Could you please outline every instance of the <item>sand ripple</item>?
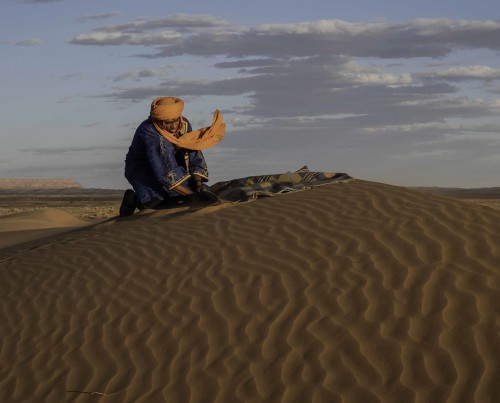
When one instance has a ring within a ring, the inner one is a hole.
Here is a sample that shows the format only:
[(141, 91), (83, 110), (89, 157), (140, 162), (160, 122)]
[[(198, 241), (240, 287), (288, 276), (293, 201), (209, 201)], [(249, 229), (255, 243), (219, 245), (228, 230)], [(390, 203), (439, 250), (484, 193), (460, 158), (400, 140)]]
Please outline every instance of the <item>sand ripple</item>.
[(61, 237), (35, 248), (11, 252), (0, 266), (0, 325), (2, 340), (0, 375), (0, 395), (8, 402), (116, 401), (129, 402), (500, 402), (500, 385), (495, 377), (500, 371), (500, 211), (391, 186), (358, 180), (226, 208), (214, 208), (194, 214), (189, 212), (143, 214)]

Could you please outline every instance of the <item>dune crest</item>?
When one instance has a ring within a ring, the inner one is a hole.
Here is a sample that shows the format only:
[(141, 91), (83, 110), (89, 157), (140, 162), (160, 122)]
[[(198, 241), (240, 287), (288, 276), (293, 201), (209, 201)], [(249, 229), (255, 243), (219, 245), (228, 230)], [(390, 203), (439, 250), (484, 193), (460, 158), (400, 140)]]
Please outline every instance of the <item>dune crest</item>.
[(10, 247), (32, 241), (69, 231), (69, 230), (83, 227), (91, 224), (91, 223), (81, 220), (61, 210), (55, 209), (42, 209), (4, 215), (0, 216), (0, 249)]
[(40, 210), (36, 210), (0, 216), (0, 232), (7, 231), (15, 231), (29, 229), (59, 228), (62, 227), (77, 227), (87, 224), (87, 222), (79, 219), (61, 210), (55, 209), (42, 209)]
[(106, 394), (102, 401), (139, 402), (290, 402), (440, 402), (445, 401), (492, 402), (500, 400), (499, 368), (500, 338), (497, 308), (500, 304), (500, 211), (384, 184), (357, 180), (219, 209), (203, 214), (141, 214), (95, 229), (17, 255), (0, 264), (0, 320), (3, 338), (0, 373), (0, 394), (10, 402), (33, 401), (42, 402), (89, 401), (91, 392)]

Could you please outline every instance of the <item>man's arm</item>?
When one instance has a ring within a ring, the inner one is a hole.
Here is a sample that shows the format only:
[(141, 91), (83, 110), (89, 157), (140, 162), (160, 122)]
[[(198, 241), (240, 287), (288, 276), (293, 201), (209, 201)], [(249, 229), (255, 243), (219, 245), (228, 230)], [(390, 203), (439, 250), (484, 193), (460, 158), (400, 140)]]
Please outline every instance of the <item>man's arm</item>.
[(181, 184), (191, 177), (190, 173), (186, 172), (185, 168), (178, 165), (174, 155), (175, 150), (171, 143), (167, 140), (163, 138), (151, 127), (143, 131), (142, 136), (146, 146), (147, 157), (156, 179), (165, 189), (174, 191), (180, 194), (189, 194), (190, 190)]
[(202, 151), (190, 151), (189, 154), (190, 163), (189, 164), (190, 172), (195, 182), (197, 191), (203, 191), (203, 182), (207, 182), (209, 178), (208, 168), (203, 155)]

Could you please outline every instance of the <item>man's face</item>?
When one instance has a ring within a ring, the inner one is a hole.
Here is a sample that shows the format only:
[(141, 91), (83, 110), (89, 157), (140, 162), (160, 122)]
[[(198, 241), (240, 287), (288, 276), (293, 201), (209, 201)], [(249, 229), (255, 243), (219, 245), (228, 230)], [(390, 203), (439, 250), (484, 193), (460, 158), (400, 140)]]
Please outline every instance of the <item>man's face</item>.
[(163, 129), (171, 133), (175, 134), (179, 132), (180, 128), (180, 123), (181, 121), (180, 116), (179, 118), (170, 120), (158, 120), (158, 125)]

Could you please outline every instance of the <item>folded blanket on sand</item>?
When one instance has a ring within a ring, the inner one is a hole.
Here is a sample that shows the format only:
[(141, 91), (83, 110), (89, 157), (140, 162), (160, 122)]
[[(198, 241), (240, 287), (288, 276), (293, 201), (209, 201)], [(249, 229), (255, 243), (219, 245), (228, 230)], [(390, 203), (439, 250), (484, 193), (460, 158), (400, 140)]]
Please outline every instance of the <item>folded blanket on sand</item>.
[(297, 171), (270, 175), (253, 176), (222, 182), (218, 182), (210, 187), (210, 191), (217, 195), (222, 201), (248, 201), (256, 199), (260, 197), (275, 196), (284, 193), (309, 189), (312, 187), (333, 183), (344, 182), (354, 179), (344, 173), (322, 172), (312, 172), (305, 166)]

